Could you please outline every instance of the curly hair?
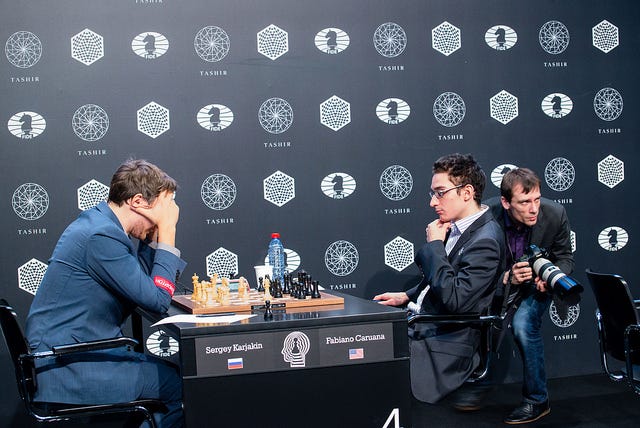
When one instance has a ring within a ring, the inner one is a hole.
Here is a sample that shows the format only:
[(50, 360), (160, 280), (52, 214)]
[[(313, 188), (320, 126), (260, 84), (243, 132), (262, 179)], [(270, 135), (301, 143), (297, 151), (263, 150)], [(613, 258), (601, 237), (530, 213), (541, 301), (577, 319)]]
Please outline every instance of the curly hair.
[[(475, 192), (473, 197), (478, 206), (481, 202), (483, 193), (486, 183), (486, 176), (480, 166), (470, 153), (465, 155), (458, 153), (446, 155), (441, 157), (435, 161), (432, 170), (433, 174), (440, 173), (447, 173), (451, 182), (457, 185), (471, 185)], [(459, 193), (460, 189), (455, 190)]]

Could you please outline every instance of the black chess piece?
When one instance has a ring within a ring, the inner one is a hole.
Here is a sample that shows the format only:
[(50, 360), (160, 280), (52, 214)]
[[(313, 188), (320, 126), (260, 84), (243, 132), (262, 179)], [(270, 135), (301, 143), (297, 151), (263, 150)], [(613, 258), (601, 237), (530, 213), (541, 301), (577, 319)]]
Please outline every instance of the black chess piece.
[(259, 277), (258, 281), (259, 281), (258, 287), (257, 291), (259, 292), (263, 292), (265, 291), (263, 283), (263, 277)]
[(271, 307), (271, 302), (270, 300), (266, 300), (265, 303), (265, 309), (264, 316), (264, 320), (269, 320), (273, 319), (273, 313)]
[(306, 279), (305, 286), (305, 297), (311, 296), (312, 294), (312, 276), (310, 275), (308, 275)]
[(301, 269), (298, 273), (298, 283), (303, 284), (304, 284), (307, 275), (306, 271), (302, 270)]
[(284, 284), (283, 283), (282, 293), (285, 295), (289, 295), (291, 292), (290, 283), (291, 285), (291, 275), (287, 273), (288, 274), (285, 274), (283, 278)]
[(280, 280), (277, 279), (273, 281), (273, 297), (276, 298), (281, 298), (283, 297), (282, 288), (280, 281)]
[(315, 299), (320, 298), (321, 298), (321, 295), (319, 291), (319, 282), (317, 281), (313, 281), (312, 284), (312, 291), (311, 298)]
[(298, 292), (296, 297), (299, 299), (304, 299), (306, 298), (306, 294), (305, 290), (306, 284), (305, 282), (301, 283), (300, 283), (298, 287)]

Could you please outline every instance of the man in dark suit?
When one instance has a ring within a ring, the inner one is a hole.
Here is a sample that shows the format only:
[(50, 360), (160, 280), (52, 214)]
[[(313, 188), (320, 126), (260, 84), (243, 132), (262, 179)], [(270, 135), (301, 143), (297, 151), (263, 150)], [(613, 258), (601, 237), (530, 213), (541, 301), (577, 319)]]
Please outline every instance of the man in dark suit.
[[(177, 278), (186, 265), (175, 245), (176, 226), (179, 216), (179, 209), (175, 202), (176, 182), (156, 166), (142, 160), (129, 160), (121, 165), (112, 177), (108, 200), (84, 212), (64, 231), (55, 248), (45, 275), (32, 302), (26, 325), (26, 335), (32, 351), (48, 351), (54, 346), (123, 336), (122, 330), (128, 317), (137, 306), (150, 311), (165, 313), (170, 304)], [(155, 415), (160, 427), (179, 427), (183, 425), (181, 379), (177, 368), (160, 359), (123, 348), (87, 352), (82, 357), (70, 356), (37, 360), (37, 388), (35, 400), (79, 404), (112, 403), (146, 398), (159, 399), (167, 405), (168, 413)]]
[[(507, 313), (504, 325), (511, 324), (513, 335), (523, 361), (523, 401), (503, 421), (508, 424), (521, 424), (535, 421), (550, 413), (549, 397), (547, 392), (542, 333), (542, 317), (546, 312), (552, 299), (552, 294), (547, 288), (547, 284), (535, 275), (527, 261), (518, 261), (531, 243), (548, 251), (546, 258), (568, 275), (573, 271), (574, 263), (571, 247), (569, 222), (564, 206), (541, 197), (540, 180), (534, 172), (526, 168), (517, 168), (506, 173), (501, 183), (501, 197), (491, 199), (486, 202), (504, 232), (507, 245), (507, 270), (501, 279), (499, 286), (509, 285), (509, 301), (514, 301)], [(490, 389), (486, 387), (469, 388), (456, 399), (454, 406), (460, 410), (477, 410)]]
[[(407, 306), (417, 312), (440, 314), (484, 313), (491, 303), (497, 281), (502, 274), (505, 249), (503, 234), (487, 207), (480, 203), (486, 180), (485, 174), (471, 155), (452, 154), (443, 157), (434, 162), (430, 203), (438, 217), (426, 227), (426, 242), (416, 255), (416, 262), (425, 276), (417, 286), (405, 292), (387, 292), (373, 297), (382, 304), (396, 306)], [(463, 384), (478, 364), (479, 330), (466, 326), (422, 325), (409, 330), (411, 378), (412, 393), (418, 400), (434, 403)]]
[(508, 248), (507, 257), (507, 265), (510, 269), (503, 278), (503, 283), (510, 281), (520, 294), (519, 302), (511, 323), (513, 334), (523, 360), (523, 402), (504, 419), (507, 424), (520, 424), (534, 421), (548, 414), (550, 410), (546, 381), (543, 342), (541, 329), (543, 316), (546, 312), (552, 299), (551, 294), (547, 289), (547, 284), (534, 274), (528, 262), (518, 262), (524, 251), (531, 243), (548, 251), (548, 259), (566, 274), (571, 274), (574, 267), (570, 236), (571, 231), (566, 211), (562, 205), (541, 197), (540, 180), (533, 171), (525, 168), (519, 168), (508, 172), (504, 175), (501, 185), (501, 198), (488, 201), (496, 219), (504, 230)]

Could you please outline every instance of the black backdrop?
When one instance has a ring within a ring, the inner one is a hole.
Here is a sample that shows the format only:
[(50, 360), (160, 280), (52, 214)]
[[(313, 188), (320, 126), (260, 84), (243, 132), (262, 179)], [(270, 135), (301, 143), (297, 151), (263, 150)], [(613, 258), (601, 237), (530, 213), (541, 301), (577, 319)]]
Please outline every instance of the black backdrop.
[[(280, 231), (290, 262), (311, 273), (324, 287), (368, 298), (383, 290), (407, 288), (417, 281), (418, 270), (410, 263), (413, 252), (424, 240), (424, 227), (434, 217), (427, 198), (433, 160), (449, 152), (473, 153), (490, 175), (508, 165), (529, 166), (543, 177), (543, 195), (565, 205), (575, 237), (576, 277), (588, 290), (566, 319), (559, 319), (552, 308), (544, 325), (548, 375), (558, 377), (599, 371), (593, 302), (583, 269), (621, 272), (640, 296), (635, 279), (637, 184), (638, 87), (635, 81), (639, 48), (640, 6), (634, 1), (393, 1), (173, 1), (2, 1), (0, 40), (5, 41), (5, 57), (0, 62), (0, 116), (7, 124), (0, 133), (2, 179), (0, 216), (5, 238), (1, 262), (4, 275), (0, 293), (16, 307), (23, 321), (57, 237), (82, 209), (99, 202), (114, 170), (126, 157), (142, 157), (156, 163), (178, 180), (181, 211), (178, 244), (190, 266), (181, 282), (188, 288), (192, 271), (203, 277), (212, 270), (234, 271), (253, 279), (253, 266), (263, 262), (271, 231)], [(520, 377), (517, 356), (508, 354), (502, 365), (510, 380)], [(12, 387), (11, 370), (3, 363), (2, 380)], [(0, 411), (12, 415), (17, 404), (8, 399)], [(337, 31), (337, 45), (329, 52), (330, 30)], [(155, 36), (155, 48), (144, 49), (147, 34)], [(488, 182), (486, 197), (498, 195), (498, 187)], [(334, 187), (336, 174), (343, 179), (343, 188)], [(504, 44), (498, 37), (498, 28), (506, 30)], [(390, 101), (398, 103), (398, 116), (394, 114)]]

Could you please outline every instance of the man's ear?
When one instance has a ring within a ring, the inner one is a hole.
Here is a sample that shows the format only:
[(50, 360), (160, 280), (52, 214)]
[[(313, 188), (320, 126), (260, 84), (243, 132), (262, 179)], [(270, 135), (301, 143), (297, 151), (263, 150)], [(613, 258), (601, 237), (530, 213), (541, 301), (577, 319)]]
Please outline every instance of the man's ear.
[(466, 193), (465, 194), (465, 201), (472, 199), (474, 199), (474, 195), (475, 191), (474, 187), (470, 184), (468, 184), (464, 186), (463, 189)]
[(129, 205), (133, 208), (147, 207), (148, 205), (147, 201), (144, 198), (140, 192), (129, 199)]
[(510, 205), (509, 201), (507, 201), (505, 197), (501, 196), (501, 203), (504, 209), (508, 210), (510, 209)]

